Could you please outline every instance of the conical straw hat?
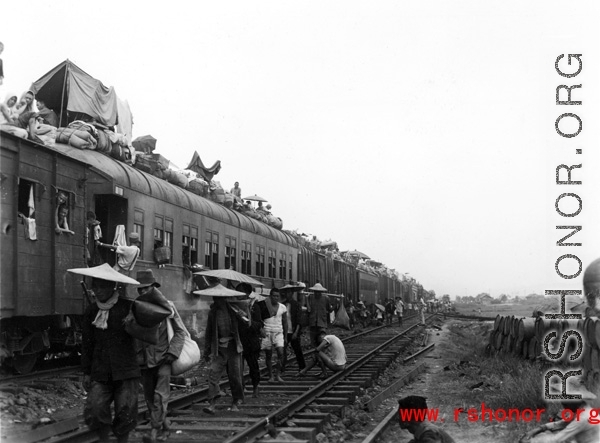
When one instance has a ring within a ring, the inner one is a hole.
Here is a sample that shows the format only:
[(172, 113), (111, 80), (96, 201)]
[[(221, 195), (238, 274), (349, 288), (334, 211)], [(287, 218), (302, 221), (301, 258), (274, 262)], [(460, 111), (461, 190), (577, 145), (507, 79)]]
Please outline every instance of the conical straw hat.
[(230, 297), (245, 296), (246, 294), (242, 292), (229, 289), (220, 284), (215, 285), (215, 286), (205, 289), (193, 292), (194, 294), (207, 296), (218, 297)]
[(99, 279), (116, 282), (136, 285), (140, 283), (132, 278), (115, 271), (109, 264), (105, 263), (98, 266), (86, 268), (77, 268), (69, 269), (66, 271), (76, 274), (88, 276)]
[(317, 283), (312, 287), (308, 289), (311, 290), (315, 292), (327, 292), (327, 289), (323, 287), (320, 283)]

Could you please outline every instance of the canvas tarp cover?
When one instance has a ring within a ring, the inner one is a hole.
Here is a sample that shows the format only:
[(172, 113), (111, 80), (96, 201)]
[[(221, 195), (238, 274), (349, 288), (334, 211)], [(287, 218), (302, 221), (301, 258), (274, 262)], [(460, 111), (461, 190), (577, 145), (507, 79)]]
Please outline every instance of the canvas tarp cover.
[(43, 99), (48, 107), (59, 114), (61, 109), (65, 109), (71, 112), (85, 113), (104, 125), (113, 126), (117, 123), (118, 107), (118, 99), (113, 87), (107, 88), (98, 80), (92, 77), (68, 60), (57, 66), (31, 85), (30, 89), (39, 99)]

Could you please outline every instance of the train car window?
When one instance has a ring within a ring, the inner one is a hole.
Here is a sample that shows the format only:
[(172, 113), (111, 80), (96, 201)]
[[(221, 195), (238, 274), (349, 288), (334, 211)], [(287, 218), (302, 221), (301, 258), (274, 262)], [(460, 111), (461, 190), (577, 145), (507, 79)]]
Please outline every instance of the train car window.
[(241, 250), (241, 272), (244, 274), (249, 275), (251, 274), (252, 252), (252, 246), (250, 242), (242, 241), (241, 244), (242, 249)]
[(276, 271), (276, 251), (269, 248), (268, 253), (269, 253), (268, 260), (268, 277), (271, 278), (277, 278)]
[(34, 219), (35, 217), (35, 205), (36, 189), (35, 182), (27, 180), (21, 178), (19, 180), (18, 203), (18, 209), (19, 217), (23, 216), (22, 217)]
[(170, 250), (169, 259), (168, 263), (172, 263), (173, 251), (173, 220), (160, 215), (155, 215), (154, 240), (155, 243), (154, 248), (166, 247)]
[(225, 236), (225, 268), (230, 269), (237, 270), (237, 239), (229, 236)]
[(134, 209), (134, 218), (133, 231), (139, 235), (140, 245), (139, 244), (140, 252), (139, 257), (143, 259), (144, 255), (144, 212), (138, 209)]
[(264, 277), (265, 275), (265, 247), (260, 246), (256, 246), (255, 253), (256, 251), (255, 273), (257, 276), (261, 276)]
[(220, 234), (206, 230), (205, 249), (205, 266), (211, 269), (218, 269), (219, 265), (218, 249), (219, 247), (219, 235)]
[(191, 264), (199, 263), (198, 262), (198, 228), (194, 226), (191, 226), (190, 235), (191, 233), (190, 244), (190, 254)]
[(280, 253), (279, 268), (279, 278), (285, 280), (287, 276), (286, 273), (287, 275), (286, 266), (287, 268), (286, 254), (283, 252)]
[(75, 234), (69, 227), (70, 223), (70, 211), (72, 199), (70, 192), (56, 188), (55, 222), (55, 232), (58, 234), (65, 233)]
[(182, 260), (184, 265), (191, 265), (197, 263), (198, 257), (198, 228), (194, 226), (186, 224), (183, 224), (182, 233)]

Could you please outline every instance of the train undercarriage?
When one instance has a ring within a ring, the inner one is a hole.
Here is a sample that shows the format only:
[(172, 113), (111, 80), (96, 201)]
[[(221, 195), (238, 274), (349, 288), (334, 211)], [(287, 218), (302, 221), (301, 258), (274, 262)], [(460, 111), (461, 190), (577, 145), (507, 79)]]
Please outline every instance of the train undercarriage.
[(82, 337), (81, 328), (81, 317), (70, 315), (55, 315), (42, 317), (15, 317), (2, 320), (0, 327), (0, 363), (4, 369), (23, 374), (31, 372), (37, 363), (44, 361), (78, 357), (80, 353)]

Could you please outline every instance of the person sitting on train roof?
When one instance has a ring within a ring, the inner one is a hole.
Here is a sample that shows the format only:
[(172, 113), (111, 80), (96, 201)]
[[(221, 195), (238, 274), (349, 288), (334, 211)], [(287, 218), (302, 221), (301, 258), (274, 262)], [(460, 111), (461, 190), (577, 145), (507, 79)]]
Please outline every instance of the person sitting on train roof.
[(455, 441), (447, 432), (426, 419), (419, 419), (416, 410), (426, 410), (428, 409), (425, 397), (417, 396), (409, 396), (398, 400), (399, 405), (398, 414), (400, 427), (407, 430), (414, 435), (413, 443), (455, 443)]
[(328, 335), (323, 331), (319, 333), (318, 338), (319, 344), (316, 349), (317, 352), (315, 358), (303, 369), (297, 373), (297, 376), (303, 377), (313, 367), (318, 364), (322, 371), (319, 375), (323, 379), (328, 377), (327, 368), (328, 368), (334, 372), (339, 372), (344, 370), (347, 361), (345, 349), (341, 340), (334, 335)]
[(57, 114), (53, 110), (48, 108), (44, 100), (42, 99), (37, 99), (36, 101), (38, 109), (39, 109), (38, 113), (43, 119), (43, 123), (55, 127), (59, 127), (59, 120)]
[(25, 91), (22, 95), (18, 103), (15, 108), (15, 112), (17, 116), (23, 113), (35, 111), (34, 104), (34, 99), (35, 97), (32, 91)]
[(241, 198), (241, 189), (239, 186), (239, 182), (236, 181), (233, 188), (231, 188), (230, 193), (237, 197)]
[(38, 127), (43, 121), (37, 112), (33, 111), (28, 111), (22, 113), (10, 123), (2, 125), (2, 129), (5, 131), (22, 138), (31, 140), (41, 144), (44, 144), (42, 140), (37, 136)]
[(14, 109), (17, 103), (18, 99), (17, 95), (11, 92), (8, 92), (4, 102), (0, 103), (0, 125), (8, 124), (12, 122), (16, 115)]

